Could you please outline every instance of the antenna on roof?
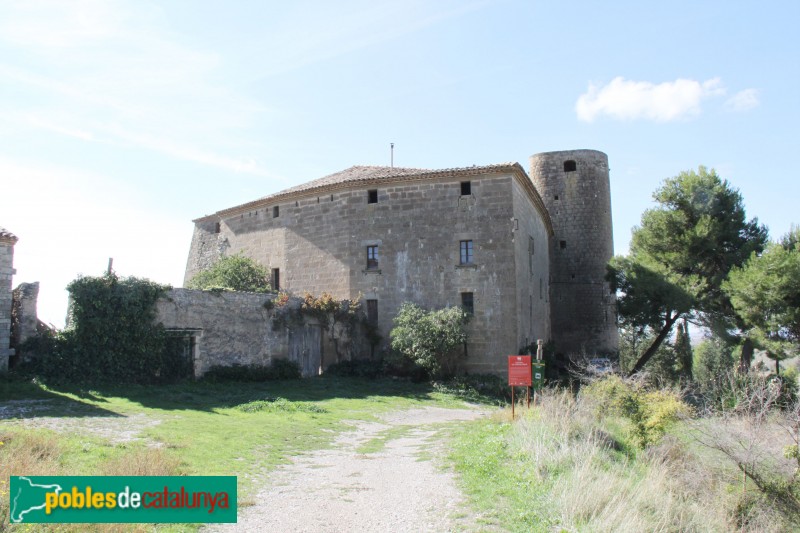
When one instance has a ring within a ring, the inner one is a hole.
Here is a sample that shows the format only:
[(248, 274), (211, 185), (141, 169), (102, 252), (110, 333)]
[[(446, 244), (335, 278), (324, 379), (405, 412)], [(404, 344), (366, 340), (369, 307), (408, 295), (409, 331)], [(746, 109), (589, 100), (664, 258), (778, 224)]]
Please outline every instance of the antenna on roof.
[(390, 143), (390, 163), (392, 169), (393, 167), (393, 159), (394, 143)]

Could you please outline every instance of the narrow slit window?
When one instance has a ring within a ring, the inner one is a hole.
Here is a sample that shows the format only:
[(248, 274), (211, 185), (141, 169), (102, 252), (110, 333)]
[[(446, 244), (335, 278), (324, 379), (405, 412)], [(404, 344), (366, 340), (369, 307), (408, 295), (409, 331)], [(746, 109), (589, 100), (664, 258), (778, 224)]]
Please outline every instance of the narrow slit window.
[(274, 206), (273, 209), (273, 218), (278, 218), (280, 213), (279, 206)]
[(461, 303), (466, 313), (470, 315), (474, 315), (474, 296), (472, 292), (461, 292)]
[(272, 271), (272, 288), (275, 292), (280, 290), (280, 272), (279, 268), (273, 268)]
[(373, 204), (378, 203), (378, 191), (376, 190), (368, 190), (368, 202), (369, 204)]
[(532, 276), (533, 272), (533, 266), (534, 260), (533, 262), (534, 254), (534, 240), (532, 236), (529, 236), (529, 244), (528, 248), (529, 256), (529, 272)]
[(379, 264), (378, 255), (378, 245), (367, 246), (367, 269), (377, 269)]
[(461, 240), (460, 243), (460, 265), (469, 265), (473, 264), (473, 240)]
[(564, 171), (567, 172), (573, 172), (577, 170), (577, 166), (576, 161), (572, 160), (568, 160), (564, 162)]
[(461, 196), (467, 196), (471, 195), (471, 182), (469, 181), (464, 181), (460, 183), (461, 192)]

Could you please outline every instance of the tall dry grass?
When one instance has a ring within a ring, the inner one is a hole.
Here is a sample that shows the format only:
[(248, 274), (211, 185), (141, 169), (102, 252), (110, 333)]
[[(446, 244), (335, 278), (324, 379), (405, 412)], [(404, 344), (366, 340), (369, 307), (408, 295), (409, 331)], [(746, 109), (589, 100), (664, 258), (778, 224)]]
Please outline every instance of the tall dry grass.
[[(9, 524), (9, 476), (79, 475), (86, 474), (67, 470), (59, 461), (64, 449), (57, 436), (48, 432), (21, 432), (0, 434), (0, 502), (0, 531), (47, 531), (73, 533), (90, 531), (107, 533), (116, 532), (145, 532), (154, 530), (152, 525), (142, 524)], [(97, 471), (90, 474), (105, 475), (182, 475), (180, 460), (170, 456), (164, 450), (144, 448), (131, 450), (115, 458), (102, 462)]]
[(688, 445), (669, 435), (645, 451), (636, 452), (611, 434), (617, 430), (605, 423), (591, 399), (574, 396), (567, 391), (549, 390), (540, 395), (541, 404), (516, 423), (511, 437), (513, 445), (529, 458), (542, 483), (549, 483), (552, 506), (560, 526), (569, 531), (613, 532), (624, 531), (683, 532), (784, 531), (787, 526), (778, 513), (764, 505), (750, 505), (746, 521), (737, 519), (742, 504), (740, 494), (731, 490), (730, 481), (711, 463), (695, 454)]

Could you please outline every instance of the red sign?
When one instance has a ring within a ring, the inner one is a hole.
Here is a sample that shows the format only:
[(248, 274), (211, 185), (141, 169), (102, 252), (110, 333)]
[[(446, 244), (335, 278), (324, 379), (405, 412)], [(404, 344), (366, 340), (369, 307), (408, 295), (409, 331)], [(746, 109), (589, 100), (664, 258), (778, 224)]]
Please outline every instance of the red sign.
[(531, 355), (510, 355), (508, 358), (508, 374), (509, 386), (532, 386), (532, 374)]

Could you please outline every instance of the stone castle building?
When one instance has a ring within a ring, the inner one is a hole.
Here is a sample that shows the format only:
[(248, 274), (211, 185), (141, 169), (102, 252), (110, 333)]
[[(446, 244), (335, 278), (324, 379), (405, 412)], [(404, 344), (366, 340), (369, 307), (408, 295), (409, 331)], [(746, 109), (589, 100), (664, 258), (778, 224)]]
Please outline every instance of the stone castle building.
[(394, 317), (403, 302), (410, 301), (431, 309), (462, 304), (472, 314), (465, 363), (470, 372), (504, 372), (507, 356), (540, 339), (552, 341), (561, 356), (615, 351), (618, 346), (613, 295), (604, 279), (606, 264), (613, 254), (608, 161), (605, 154), (591, 149), (537, 154), (530, 158), (530, 175), (517, 163), (438, 170), (365, 166), (358, 166), (197, 219), (185, 275), (185, 282), (223, 256), (242, 253), (271, 270), (273, 286), (296, 294), (328, 292), (338, 298), (362, 298), (369, 318), (376, 322), (386, 344)]

